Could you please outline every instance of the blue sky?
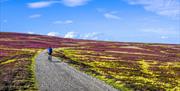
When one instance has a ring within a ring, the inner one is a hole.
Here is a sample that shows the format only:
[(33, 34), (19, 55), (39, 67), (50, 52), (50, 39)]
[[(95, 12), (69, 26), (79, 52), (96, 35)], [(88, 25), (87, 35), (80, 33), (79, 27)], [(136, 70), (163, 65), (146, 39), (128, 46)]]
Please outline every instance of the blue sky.
[(0, 31), (7, 32), (16, 32), (31, 33), (47, 35), (52, 36), (58, 36), (68, 38), (79, 38), (83, 39), (104, 40), (112, 41), (129, 42), (137, 42), (160, 43), (173, 43), (180, 44), (180, 0), (0, 0)]

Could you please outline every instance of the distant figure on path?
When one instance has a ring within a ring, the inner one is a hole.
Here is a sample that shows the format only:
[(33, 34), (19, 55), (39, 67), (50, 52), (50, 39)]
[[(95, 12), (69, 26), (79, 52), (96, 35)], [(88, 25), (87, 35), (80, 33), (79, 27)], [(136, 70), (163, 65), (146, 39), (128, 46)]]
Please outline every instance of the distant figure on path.
[(53, 50), (50, 46), (48, 49), (48, 54), (51, 55), (52, 55)]
[(47, 50), (49, 57), (48, 55), (48, 60), (52, 61), (52, 54), (53, 50), (50, 46)]

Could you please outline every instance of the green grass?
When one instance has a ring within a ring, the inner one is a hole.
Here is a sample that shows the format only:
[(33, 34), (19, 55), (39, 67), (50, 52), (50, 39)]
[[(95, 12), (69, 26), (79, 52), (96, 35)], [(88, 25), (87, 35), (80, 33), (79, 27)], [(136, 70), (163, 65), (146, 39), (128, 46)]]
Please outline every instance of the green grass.
[(1, 65), (8, 64), (8, 63), (15, 62), (17, 60), (15, 59), (10, 59), (12, 60), (8, 60), (6, 61), (1, 63)]
[(36, 59), (39, 54), (42, 50), (41, 50), (37, 51), (37, 52), (33, 58), (31, 59), (32, 63), (31, 63), (29, 71), (30, 69), (32, 76), (30, 79), (32, 81), (33, 81), (34, 84), (33, 85), (30, 89), (29, 87), (29, 90), (38, 90), (38, 86), (39, 86), (36, 79), (35, 64), (36, 66), (35, 61)]
[(137, 62), (140, 64), (141, 71), (144, 73), (148, 74), (153, 75), (153, 72), (149, 70), (150, 65), (149, 64), (149, 63), (144, 60), (141, 60)]

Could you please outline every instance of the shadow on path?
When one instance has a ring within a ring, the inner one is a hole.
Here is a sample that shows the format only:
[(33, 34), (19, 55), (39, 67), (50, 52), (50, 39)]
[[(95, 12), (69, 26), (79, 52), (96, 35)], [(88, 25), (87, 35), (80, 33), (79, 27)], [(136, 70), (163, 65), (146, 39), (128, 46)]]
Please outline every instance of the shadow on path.
[(48, 55), (48, 60), (51, 62), (57, 62), (58, 63), (62, 61), (54, 60), (53, 60), (51, 55)]

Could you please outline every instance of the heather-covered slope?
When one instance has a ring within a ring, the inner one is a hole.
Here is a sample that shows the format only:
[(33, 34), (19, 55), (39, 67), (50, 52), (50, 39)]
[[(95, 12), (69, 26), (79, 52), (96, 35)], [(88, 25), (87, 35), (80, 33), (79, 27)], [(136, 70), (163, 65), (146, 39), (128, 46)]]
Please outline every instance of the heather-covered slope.
[(27, 34), (15, 33), (10, 33), (0, 32), (0, 90), (25, 90), (29, 89), (33, 90), (37, 89), (36, 84), (34, 73), (34, 58), (38, 53), (40, 51), (50, 46), (57, 48), (55, 51), (54, 56), (70, 60), (63, 60), (76, 68), (104, 81), (109, 84), (119, 89), (126, 90), (157, 90), (155, 91), (163, 90), (161, 91), (170, 90), (179, 90), (180, 84), (179, 80), (180, 80), (180, 45), (170, 44), (163, 44), (135, 43), (115, 42), (111, 42), (95, 41), (87, 40), (67, 39), (63, 38), (46, 36), (38, 35)]
[(99, 42), (97, 42), (92, 43), (88, 43), (80, 44), (81, 46), (77, 47), (61, 48), (56, 50), (54, 54), (54, 56), (60, 57), (62, 58), (69, 59), (69, 61), (64, 61), (72, 65), (78, 69), (87, 73), (106, 82), (107, 83), (123, 91), (128, 90), (154, 91), (168, 91), (170, 90), (175, 91), (179, 91), (180, 89), (180, 46), (178, 45), (170, 45), (154, 44), (132, 43), (121, 43)]
[(46, 48), (50, 46), (55, 48), (56, 47), (66, 47), (77, 46), (73, 44), (76, 44), (79, 40), (67, 39), (55, 37), (46, 36), (38, 35), (26, 34), (18, 33), (0, 32), (0, 90), (9, 90), (37, 90), (36, 82), (34, 73), (35, 69), (34, 70), (35, 62), (34, 63), (36, 55), (38, 55), (38, 51), (44, 50)]
[(23, 48), (36, 48), (34, 49), (42, 48), (46, 48), (50, 46), (54, 47), (58, 47), (63, 46), (63, 47), (68, 46), (74, 46), (72, 45), (81, 40), (67, 39), (56, 37), (47, 36), (41, 35), (28, 34), (16, 33), (0, 32), (0, 44), (1, 42), (0, 46), (3, 47), (8, 47)]

